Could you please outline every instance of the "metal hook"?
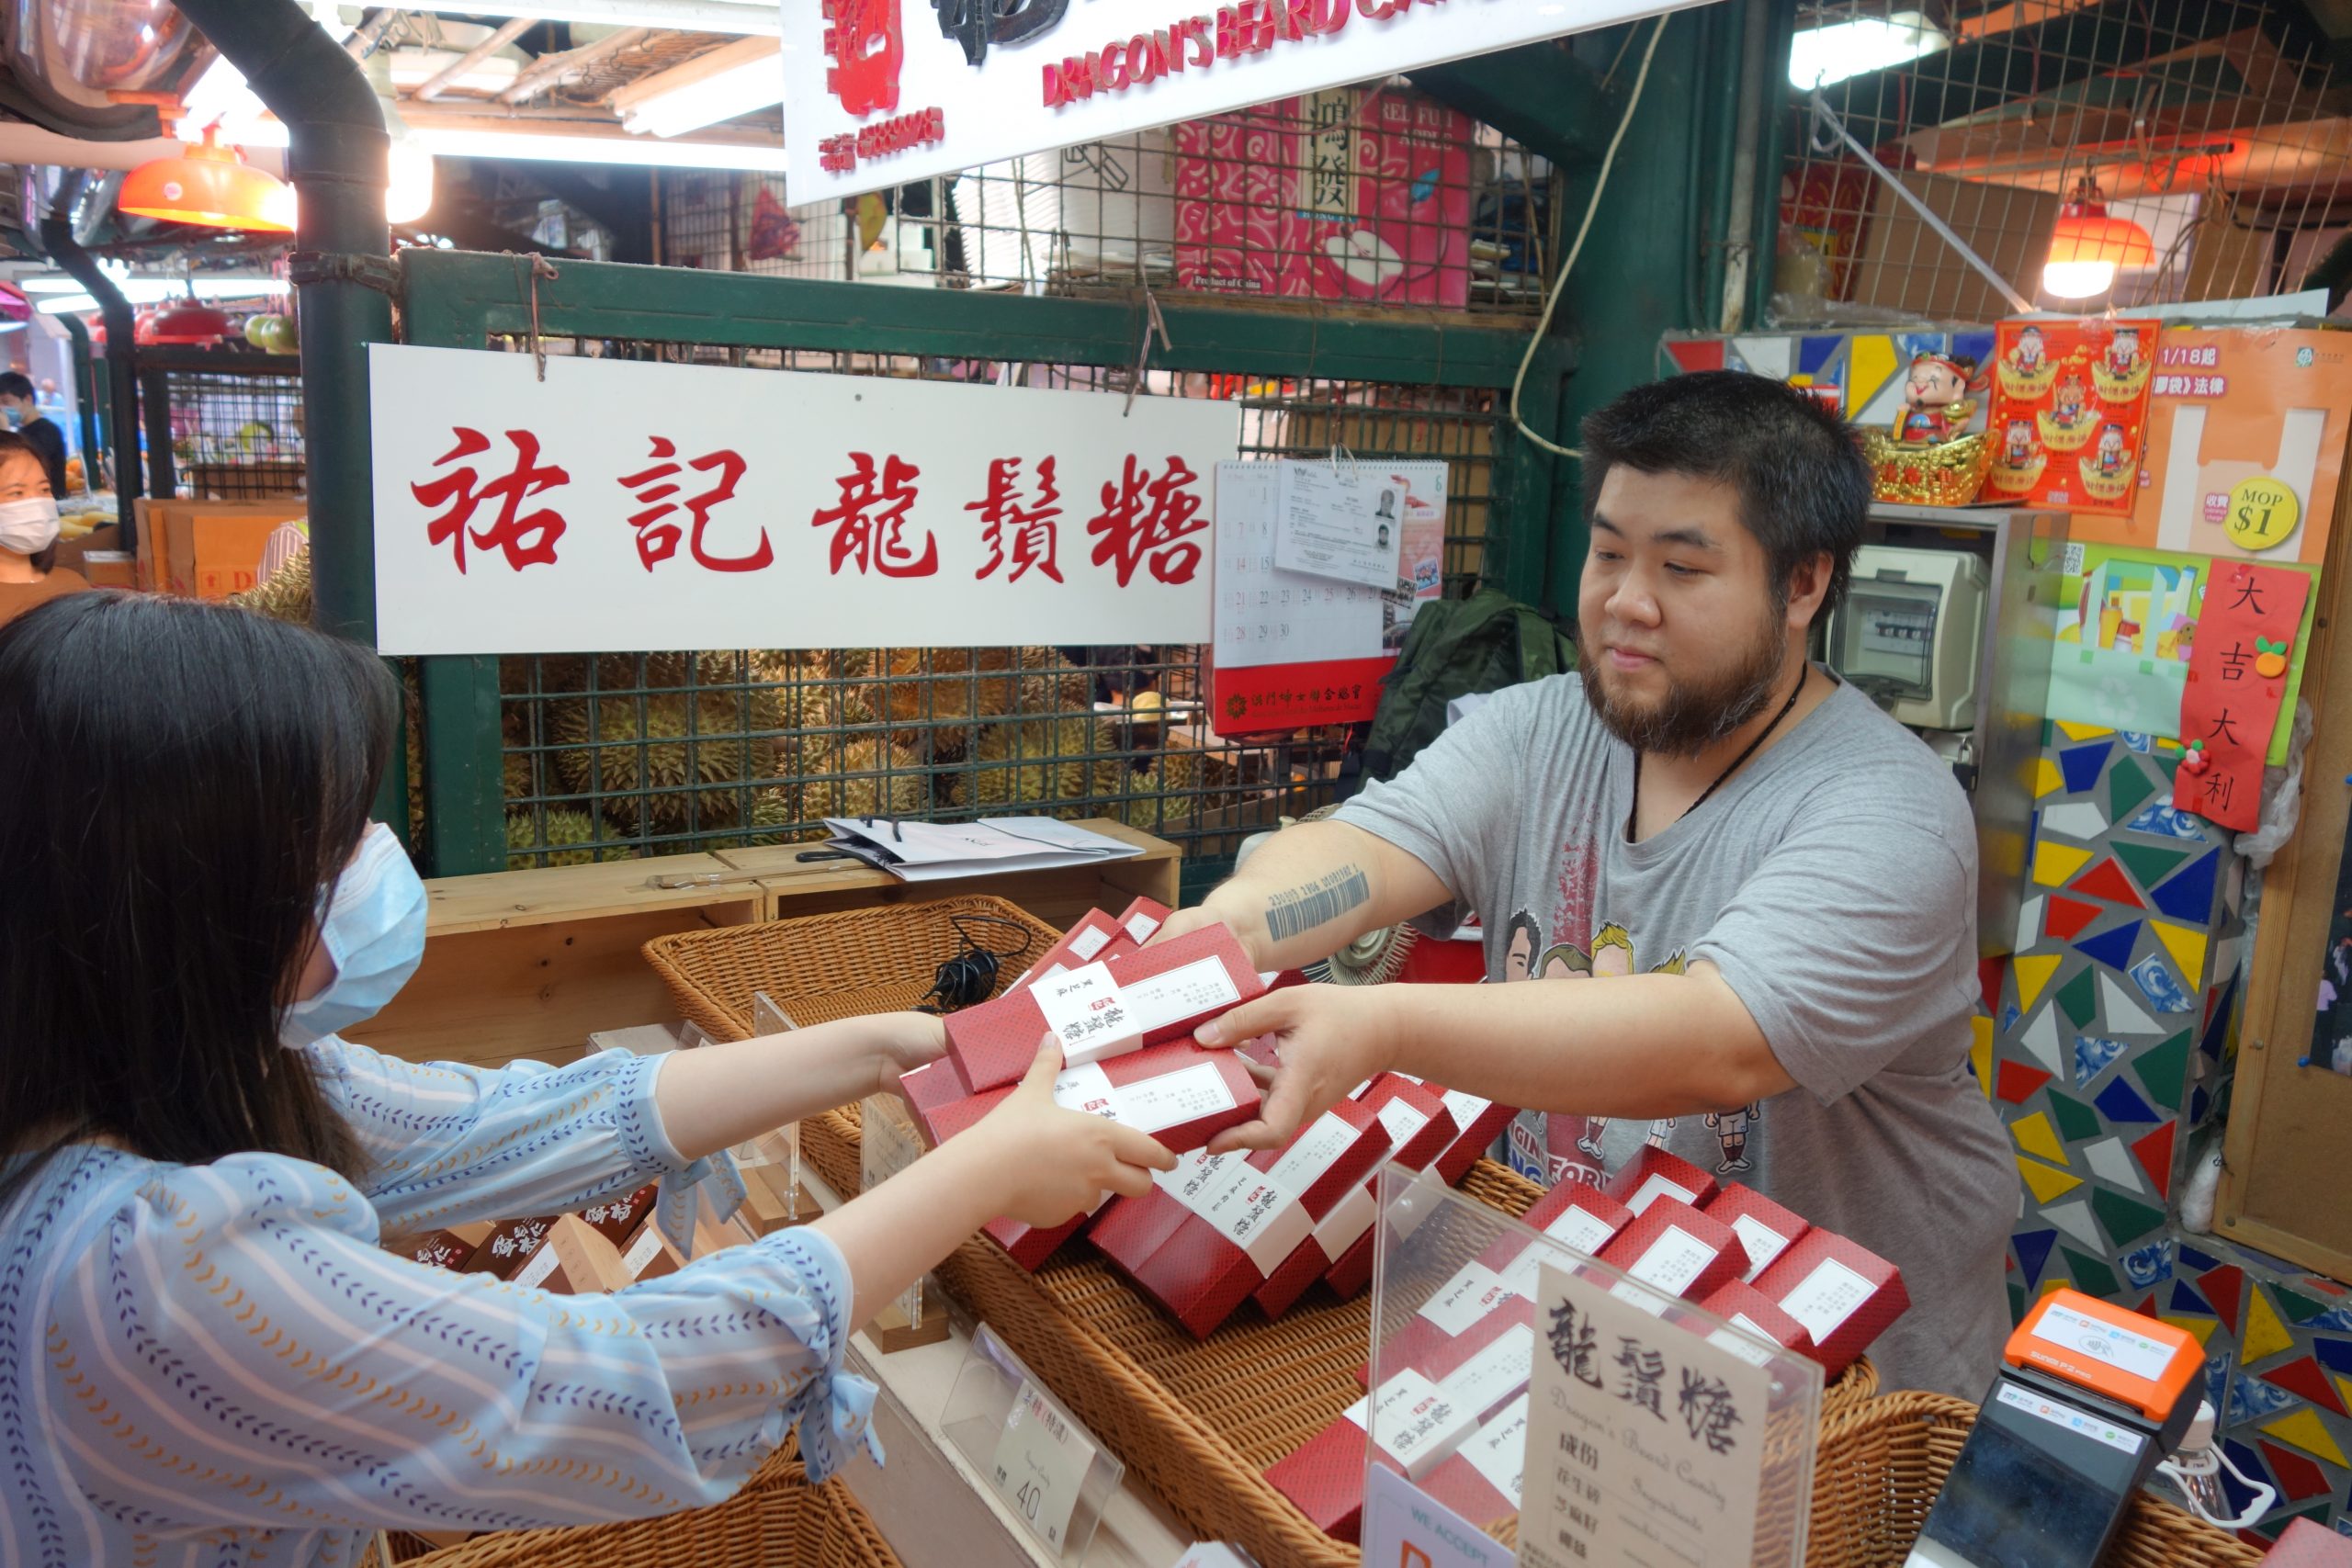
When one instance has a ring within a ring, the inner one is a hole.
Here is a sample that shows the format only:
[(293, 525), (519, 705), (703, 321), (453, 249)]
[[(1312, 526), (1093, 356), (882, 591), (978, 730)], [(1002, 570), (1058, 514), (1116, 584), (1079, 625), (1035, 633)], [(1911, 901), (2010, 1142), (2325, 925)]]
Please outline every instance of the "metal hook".
[(532, 253), (526, 257), (521, 254), (509, 252), (509, 255), (516, 262), (518, 280), (524, 276), (523, 264), (528, 260), (527, 286), (529, 318), (528, 333), (530, 348), (535, 359), (537, 380), (544, 383), (547, 359), (541, 331), (538, 284), (540, 279), (555, 280), (560, 276), (557, 269), (541, 253)]
[(1131, 415), (1133, 403), (1141, 388), (1151, 348), (1153, 335), (1157, 334), (1164, 350), (1172, 350), (1172, 344), (1154, 292), (1147, 283), (1144, 288), (1144, 299), (1147, 314), (1136, 360), (1123, 410), (1123, 418)]

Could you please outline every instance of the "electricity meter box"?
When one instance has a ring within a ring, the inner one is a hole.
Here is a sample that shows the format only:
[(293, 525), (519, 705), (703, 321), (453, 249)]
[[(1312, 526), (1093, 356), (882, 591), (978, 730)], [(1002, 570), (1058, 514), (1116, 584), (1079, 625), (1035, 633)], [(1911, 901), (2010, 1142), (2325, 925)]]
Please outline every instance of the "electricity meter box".
[(2196, 1339), (2180, 1329), (2066, 1289), (2045, 1295), (2013, 1334), (1973, 1431), (1935, 1504), (1905, 1568), (2095, 1568), (2155, 1465), (2180, 1444), (2197, 1410), (2204, 1359)]
[(1978, 675), (1987, 603), (1988, 571), (1982, 558), (1965, 551), (1871, 545), (1859, 548), (1853, 561), (1849, 595), (1828, 622), (1826, 664), (1880, 703), (1899, 722), (1915, 728), (1969, 730), (1976, 725)]

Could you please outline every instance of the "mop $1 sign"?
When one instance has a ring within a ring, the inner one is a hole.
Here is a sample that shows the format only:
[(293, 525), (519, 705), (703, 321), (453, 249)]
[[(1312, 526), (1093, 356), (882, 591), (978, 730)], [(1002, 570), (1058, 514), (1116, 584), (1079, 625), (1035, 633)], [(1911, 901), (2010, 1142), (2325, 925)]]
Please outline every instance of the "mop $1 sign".
[(1201, 642), (1210, 631), (1214, 473), (1238, 446), (1240, 410), (1230, 402), (1157, 397), (1125, 400), (1101, 393), (550, 355), (540, 380), (531, 355), (376, 344), (370, 356), (378, 649), (387, 654), (590, 653), (616, 648), (707, 649)]

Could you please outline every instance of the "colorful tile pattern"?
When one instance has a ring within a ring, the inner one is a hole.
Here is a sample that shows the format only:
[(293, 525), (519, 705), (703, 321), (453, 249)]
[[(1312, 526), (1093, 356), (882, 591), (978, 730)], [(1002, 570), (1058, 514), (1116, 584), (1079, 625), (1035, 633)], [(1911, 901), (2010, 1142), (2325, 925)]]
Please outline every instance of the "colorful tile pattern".
[[(2017, 952), (1989, 1008), (1996, 1017), (1989, 1068), (1978, 1071), (2012, 1136), (2025, 1194), (2012, 1242), (2011, 1303), (2018, 1311), (2063, 1282), (2177, 1325), (2208, 1347), (2208, 1395), (2222, 1413), (2225, 1450), (2245, 1472), (2278, 1489), (2273, 1508), (2245, 1538), (2266, 1547), (2294, 1517), (2312, 1517), (2352, 1534), (2352, 1294), (2340, 1285), (2181, 1229), (2170, 1204), (2229, 1066), (2239, 1002), (2241, 874), (2227, 834), (2165, 804), (2177, 750), (2168, 743), (2073, 724), (2049, 726), (2034, 780), (2039, 806)], [(2241, 1509), (2253, 1495), (2231, 1483)]]

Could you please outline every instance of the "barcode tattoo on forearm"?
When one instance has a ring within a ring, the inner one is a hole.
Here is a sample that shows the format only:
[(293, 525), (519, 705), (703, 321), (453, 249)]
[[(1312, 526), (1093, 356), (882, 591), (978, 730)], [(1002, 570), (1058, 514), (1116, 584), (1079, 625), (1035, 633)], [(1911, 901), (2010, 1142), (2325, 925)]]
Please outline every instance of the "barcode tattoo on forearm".
[(1350, 864), (1329, 874), (1314, 884), (1274, 895), (1268, 903), (1267, 920), (1268, 932), (1274, 941), (1283, 941), (1315, 929), (1369, 901), (1368, 880), (1361, 869)]

